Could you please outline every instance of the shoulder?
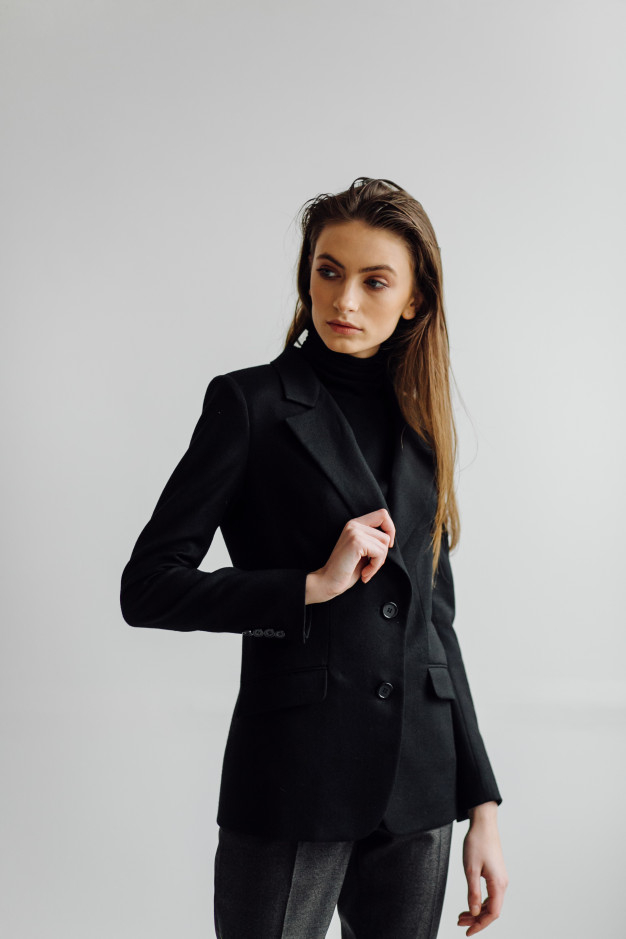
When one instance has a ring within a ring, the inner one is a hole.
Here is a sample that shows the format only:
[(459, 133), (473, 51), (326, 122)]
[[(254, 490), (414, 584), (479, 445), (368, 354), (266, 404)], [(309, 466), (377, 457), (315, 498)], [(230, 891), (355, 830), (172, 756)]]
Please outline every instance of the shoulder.
[(269, 407), (271, 409), (282, 396), (280, 380), (274, 368), (269, 364), (260, 364), (230, 371), (218, 377), (230, 387), (230, 393), (238, 398), (241, 405), (245, 407), (250, 415), (258, 413)]
[(215, 396), (228, 398), (250, 411), (258, 411), (264, 407), (271, 406), (284, 399), (284, 384), (283, 371), (286, 363), (290, 361), (293, 355), (292, 347), (287, 347), (271, 362), (253, 365), (218, 374), (210, 380), (205, 396), (205, 402)]
[(223, 374), (223, 376), (230, 384), (234, 386), (247, 397), (265, 389), (277, 386), (277, 377), (274, 367), (269, 363), (264, 363), (233, 370)]

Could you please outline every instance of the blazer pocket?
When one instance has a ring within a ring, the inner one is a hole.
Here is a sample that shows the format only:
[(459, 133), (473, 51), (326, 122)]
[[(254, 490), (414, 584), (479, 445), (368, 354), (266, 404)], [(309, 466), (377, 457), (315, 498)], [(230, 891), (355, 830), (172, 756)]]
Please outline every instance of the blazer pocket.
[(267, 712), (271, 710), (315, 703), (326, 699), (328, 666), (315, 666), (257, 676), (248, 679), (241, 685), (235, 709), (235, 717)]
[(439, 698), (448, 699), (455, 699), (456, 695), (452, 680), (449, 673), (448, 667), (443, 665), (428, 665), (428, 671), (432, 687), (435, 693)]

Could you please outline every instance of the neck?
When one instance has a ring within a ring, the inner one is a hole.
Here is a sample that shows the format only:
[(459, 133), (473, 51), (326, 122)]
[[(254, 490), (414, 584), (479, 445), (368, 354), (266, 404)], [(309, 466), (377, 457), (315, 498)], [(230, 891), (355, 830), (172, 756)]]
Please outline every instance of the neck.
[(362, 357), (347, 353), (332, 350), (325, 344), (311, 320), (307, 328), (307, 336), (301, 347), (301, 351), (314, 366), (318, 372), (343, 383), (362, 383), (368, 386), (379, 388), (388, 378), (387, 350), (382, 345), (374, 355), (367, 357)]

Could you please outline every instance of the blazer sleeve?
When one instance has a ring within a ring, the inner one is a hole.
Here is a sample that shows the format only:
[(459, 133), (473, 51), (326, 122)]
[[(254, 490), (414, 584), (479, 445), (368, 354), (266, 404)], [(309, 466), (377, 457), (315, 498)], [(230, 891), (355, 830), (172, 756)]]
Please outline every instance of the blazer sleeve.
[(458, 822), (469, 818), (468, 809), (488, 801), (494, 801), (499, 805), (502, 800), (479, 728), (476, 714), (458, 640), (453, 624), (455, 613), (455, 598), (453, 578), (450, 562), (448, 533), (444, 530), (442, 538), (440, 557), (433, 589), (432, 604), (432, 621), (445, 649), (450, 674), (455, 690), (456, 697), (452, 700), (453, 716), (457, 749), (457, 776)]
[(120, 604), (124, 620), (131, 626), (190, 631), (196, 630), (241, 633), (250, 629), (272, 627), (281, 637), (306, 642), (307, 607), (304, 603), (307, 571), (299, 569), (240, 569), (230, 566), (207, 572), (198, 570), (230, 502), (241, 487), (245, 473), (249, 441), (249, 422), (247, 404), (240, 386), (228, 375), (218, 375), (211, 380), (205, 394), (201, 415), (194, 429), (189, 446), (170, 476), (157, 502), (151, 517), (139, 535), (121, 578)]

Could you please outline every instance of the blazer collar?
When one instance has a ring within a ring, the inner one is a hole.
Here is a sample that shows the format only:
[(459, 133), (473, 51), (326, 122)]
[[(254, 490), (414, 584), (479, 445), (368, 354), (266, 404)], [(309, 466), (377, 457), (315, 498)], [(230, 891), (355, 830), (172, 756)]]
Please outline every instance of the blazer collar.
[(386, 499), (360, 448), (350, 425), (337, 403), (318, 378), (315, 371), (296, 346), (290, 345), (271, 362), (280, 375), (285, 397), (304, 406), (302, 410), (285, 418), (287, 424), (334, 486), (345, 503), (351, 517), (360, 516), (381, 507), (388, 509), (396, 529), (396, 542), (387, 555), (410, 577), (403, 553), (418, 525), (421, 531), (426, 525), (428, 538), (437, 500), (432, 450), (403, 418), (399, 409), (394, 416), (396, 430), (390, 482)]

